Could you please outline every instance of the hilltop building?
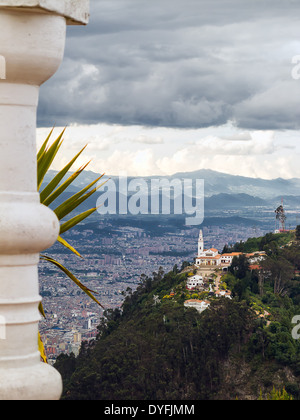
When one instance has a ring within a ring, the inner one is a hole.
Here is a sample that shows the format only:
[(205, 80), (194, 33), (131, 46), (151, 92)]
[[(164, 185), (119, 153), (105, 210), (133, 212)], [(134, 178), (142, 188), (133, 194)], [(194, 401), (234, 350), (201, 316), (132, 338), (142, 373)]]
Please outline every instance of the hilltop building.
[(204, 242), (203, 233), (201, 229), (199, 233), (198, 244), (198, 253), (195, 259), (195, 265), (200, 266), (214, 266), (222, 268), (223, 267), (229, 267), (232, 263), (233, 258), (242, 254), (243, 253), (237, 252), (219, 254), (218, 250), (214, 248), (206, 249), (204, 247)]
[(187, 289), (192, 290), (196, 288), (198, 286), (202, 286), (204, 284), (203, 279), (203, 277), (199, 275), (195, 275), (189, 278), (188, 278), (186, 286)]
[(192, 299), (190, 299), (184, 302), (184, 306), (190, 308), (195, 308), (200, 314), (210, 306), (210, 302), (206, 300)]
[(218, 250), (214, 248), (208, 249), (204, 249), (204, 244), (203, 233), (201, 229), (200, 231), (198, 241), (198, 252), (197, 256), (195, 260), (195, 264), (201, 266), (199, 265), (219, 266), (221, 263), (221, 256), (218, 251)]
[[(234, 257), (237, 257), (243, 254), (242, 252), (235, 252), (229, 253), (219, 254), (218, 250), (214, 248), (206, 249), (204, 247), (204, 242), (203, 233), (201, 229), (200, 231), (198, 241), (198, 253), (195, 259), (195, 265), (200, 266), (215, 266), (224, 269), (231, 266)], [(245, 254), (249, 260), (250, 264), (257, 264), (265, 258), (266, 254), (263, 250), (251, 253)]]

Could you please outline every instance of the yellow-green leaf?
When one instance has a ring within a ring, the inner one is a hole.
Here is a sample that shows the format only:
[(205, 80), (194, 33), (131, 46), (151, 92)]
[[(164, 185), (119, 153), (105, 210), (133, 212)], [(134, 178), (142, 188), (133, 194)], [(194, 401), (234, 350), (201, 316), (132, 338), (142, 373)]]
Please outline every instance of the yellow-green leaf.
[(40, 333), (38, 333), (38, 346), (41, 358), (44, 363), (48, 364), (47, 358), (45, 350), (44, 345), (41, 338)]
[(84, 169), (88, 166), (89, 162), (87, 164), (80, 168), (75, 172), (68, 177), (67, 180), (64, 181), (62, 185), (61, 185), (51, 194), (48, 197), (44, 198), (45, 194), (41, 194), (41, 201), (44, 205), (48, 206), (66, 190), (70, 184), (72, 184), (77, 177), (82, 173)]
[(57, 241), (70, 250), (75, 254), (81, 258), (83, 258), (77, 250), (73, 247), (64, 239), (60, 236), (59, 236), (57, 240)]
[(44, 255), (41, 255), (41, 259), (42, 259), (49, 262), (53, 264), (66, 274), (70, 279), (94, 301), (100, 306), (104, 309), (105, 309), (98, 300), (94, 297), (92, 293), (97, 293), (89, 289), (80, 282), (69, 270), (60, 263), (52, 258)]
[[(57, 207), (54, 211), (57, 216), (59, 220), (61, 220), (67, 215), (73, 211), (76, 208), (87, 198), (92, 194), (88, 193), (87, 193), (84, 199), (82, 199), (82, 196), (100, 180), (104, 175), (105, 174), (103, 174), (92, 182), (87, 186), (77, 193), (68, 199), (63, 203)], [(92, 191), (92, 193), (96, 192), (96, 191), (101, 185)]]
[(44, 318), (46, 318), (46, 317), (43, 307), (42, 302), (40, 302), (39, 305), (39, 311)]
[[(49, 204), (44, 201), (49, 198), (50, 195), (55, 189), (59, 184), (64, 177), (81, 154), (86, 147), (85, 145), (84, 147), (67, 165), (60, 171), (58, 173), (50, 182), (44, 189), (40, 194), (41, 199), (41, 203), (48, 205), (53, 201), (55, 200), (53, 198), (52, 201), (49, 201)], [(78, 175), (82, 172), (77, 171)], [(67, 188), (68, 184), (66, 186), (62, 191)], [(83, 170), (88, 164), (82, 169)]]
[(50, 132), (46, 139), (42, 145), (39, 151), (38, 150), (37, 159), (38, 161), (44, 152), (45, 152), (46, 148), (46, 147), (51, 136), (53, 132), (54, 128), (50, 131)]
[(51, 165), (63, 142), (62, 137), (65, 131), (65, 128), (62, 132), (49, 148), (49, 149), (44, 150), (44, 152), (43, 152), (38, 160), (38, 169), (37, 173), (38, 183), (38, 191), (39, 191), (42, 184), (44, 178)]
[(74, 227), (74, 226), (78, 224), (86, 218), (90, 216), (92, 214), (97, 210), (97, 208), (93, 208), (91, 209), (86, 211), (74, 217), (68, 221), (62, 224), (60, 228), (60, 234), (62, 234), (67, 231)]

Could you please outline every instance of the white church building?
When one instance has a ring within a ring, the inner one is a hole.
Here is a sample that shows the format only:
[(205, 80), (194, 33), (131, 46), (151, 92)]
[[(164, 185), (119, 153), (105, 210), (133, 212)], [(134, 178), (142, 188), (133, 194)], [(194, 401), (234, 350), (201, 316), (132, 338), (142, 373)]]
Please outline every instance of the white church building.
[(221, 257), (222, 257), (219, 253), (217, 249), (213, 248), (209, 249), (204, 249), (204, 243), (203, 234), (202, 230), (200, 230), (198, 242), (198, 251), (197, 256), (195, 260), (195, 264), (201, 266), (199, 265), (217, 266), (221, 265)]
[(197, 255), (195, 259), (195, 265), (200, 266), (216, 266), (224, 269), (232, 264), (233, 258), (238, 256), (242, 254), (241, 252), (236, 252), (220, 254), (218, 250), (214, 248), (206, 249), (204, 248), (204, 244), (203, 233), (201, 229), (200, 231), (198, 241), (198, 251)]

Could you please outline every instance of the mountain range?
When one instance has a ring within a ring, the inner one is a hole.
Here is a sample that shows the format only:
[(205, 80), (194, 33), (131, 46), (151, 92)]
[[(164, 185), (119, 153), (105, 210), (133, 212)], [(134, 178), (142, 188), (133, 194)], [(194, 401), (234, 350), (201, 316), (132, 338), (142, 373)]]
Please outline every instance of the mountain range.
[(189, 173), (177, 173), (171, 178), (182, 178), (189, 177), (193, 179), (204, 179), (205, 183), (205, 195), (206, 197), (221, 193), (234, 194), (246, 194), (264, 199), (272, 199), (283, 195), (300, 196), (300, 179), (296, 178), (288, 179), (278, 178), (270, 180), (233, 175), (218, 172), (205, 169)]
[[(206, 169), (188, 173), (177, 173), (172, 176), (165, 176), (145, 177), (141, 178), (146, 181), (149, 186), (152, 179), (166, 180), (171, 181), (177, 179), (181, 180), (186, 179), (192, 180), (194, 186), (197, 179), (204, 180), (205, 207), (208, 211), (220, 208), (237, 208), (246, 207), (273, 206), (280, 205), (282, 199), (286, 206), (300, 207), (300, 179), (296, 178), (288, 179), (276, 178), (278, 179), (269, 180), (239, 176), (235, 176)], [(91, 171), (84, 171), (55, 203), (57, 205), (73, 193), (78, 191), (89, 183), (96, 179), (99, 175)], [(56, 173), (55, 171), (49, 171), (44, 180), (44, 186), (50, 181)], [(104, 176), (113, 180), (118, 192), (118, 186), (119, 178), (116, 176)], [(95, 197), (93, 197), (85, 203), (85, 207), (95, 206)], [(128, 177), (128, 183), (136, 178), (132, 177)]]

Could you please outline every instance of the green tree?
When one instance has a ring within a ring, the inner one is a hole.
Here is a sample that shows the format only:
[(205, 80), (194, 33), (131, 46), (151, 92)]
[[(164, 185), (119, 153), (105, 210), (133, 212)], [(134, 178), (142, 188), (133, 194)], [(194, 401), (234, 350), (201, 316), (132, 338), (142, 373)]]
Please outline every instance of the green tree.
[(247, 255), (242, 254), (242, 255), (234, 257), (231, 265), (229, 268), (229, 272), (239, 279), (241, 279), (245, 277), (249, 269), (249, 262), (246, 256)]
[(274, 294), (282, 295), (286, 294), (287, 289), (290, 285), (290, 281), (294, 275), (294, 268), (292, 264), (288, 260), (281, 256), (275, 259), (268, 257), (262, 262), (262, 266), (264, 271), (271, 276), (271, 281), (273, 284)]
[(300, 241), (300, 226), (299, 224), (296, 228), (296, 240)]

